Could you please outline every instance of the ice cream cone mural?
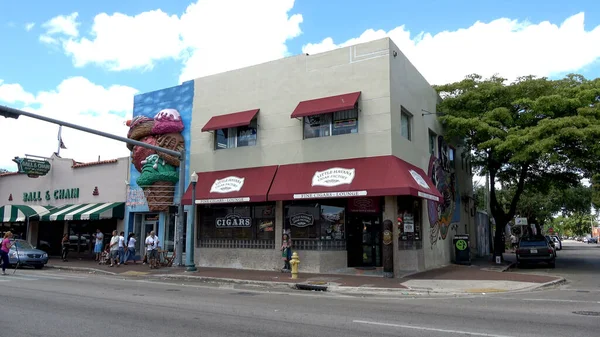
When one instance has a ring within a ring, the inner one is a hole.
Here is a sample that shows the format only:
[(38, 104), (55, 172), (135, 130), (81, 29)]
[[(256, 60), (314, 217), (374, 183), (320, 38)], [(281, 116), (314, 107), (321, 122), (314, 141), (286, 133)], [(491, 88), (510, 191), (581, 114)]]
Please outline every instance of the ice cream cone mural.
[[(136, 182), (138, 186), (144, 190), (149, 211), (167, 211), (169, 206), (173, 204), (175, 188), (179, 178), (178, 166), (180, 161), (177, 157), (142, 147), (127, 145), (132, 152), (132, 162), (137, 171), (141, 173)], [(178, 111), (174, 109), (163, 109), (157, 113), (154, 119), (138, 115), (126, 124), (130, 127), (128, 138), (179, 152), (185, 149), (184, 138), (181, 133), (185, 127)]]

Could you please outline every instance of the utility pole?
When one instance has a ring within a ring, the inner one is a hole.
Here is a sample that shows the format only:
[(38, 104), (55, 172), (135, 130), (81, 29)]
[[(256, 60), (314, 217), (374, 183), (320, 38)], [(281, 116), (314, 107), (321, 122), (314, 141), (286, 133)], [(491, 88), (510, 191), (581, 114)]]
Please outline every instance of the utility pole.
[(183, 226), (184, 208), (181, 199), (185, 191), (185, 151), (180, 152), (168, 149), (138, 141), (100, 131), (59, 120), (0, 105), (0, 116), (17, 119), (22, 116), (40, 120), (61, 126), (67, 127), (102, 137), (111, 139), (133, 145), (150, 149), (177, 157), (180, 161), (179, 170), (179, 184), (180, 200), (178, 206), (178, 216), (176, 230), (178, 234), (176, 242), (175, 262), (176, 266), (184, 266), (182, 257), (183, 249)]

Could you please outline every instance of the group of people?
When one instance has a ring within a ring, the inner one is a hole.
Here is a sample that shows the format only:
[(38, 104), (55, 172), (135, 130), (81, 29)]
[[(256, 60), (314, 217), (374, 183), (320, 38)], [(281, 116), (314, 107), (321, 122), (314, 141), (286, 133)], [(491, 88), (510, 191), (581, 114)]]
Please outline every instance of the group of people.
[[(110, 243), (104, 246), (104, 235), (99, 228), (93, 236), (95, 243), (94, 247), (95, 261), (101, 263), (106, 262), (110, 263), (110, 267), (127, 265), (130, 260), (136, 265), (136, 245), (137, 241), (133, 232), (129, 233), (126, 239), (123, 231), (113, 230)], [(144, 257), (143, 264), (149, 264), (151, 269), (158, 267), (158, 251), (160, 241), (153, 230), (148, 235), (145, 241), (146, 253)], [(61, 243), (62, 252), (61, 257), (66, 263), (70, 245), (69, 234), (64, 234)]]
[[(114, 229), (110, 242), (105, 248), (105, 253), (108, 257), (108, 261), (111, 267), (123, 265), (127, 265), (129, 261), (133, 261), (134, 264), (138, 263), (135, 258), (136, 254), (136, 245), (137, 241), (134, 233), (130, 232), (126, 239), (123, 232), (119, 233)], [(158, 267), (158, 250), (160, 242), (154, 231), (151, 231), (145, 240), (146, 252), (143, 260), (143, 264), (149, 264), (151, 269)], [(102, 255), (103, 234), (98, 230), (96, 234), (96, 246), (95, 244), (96, 261), (100, 262)]]

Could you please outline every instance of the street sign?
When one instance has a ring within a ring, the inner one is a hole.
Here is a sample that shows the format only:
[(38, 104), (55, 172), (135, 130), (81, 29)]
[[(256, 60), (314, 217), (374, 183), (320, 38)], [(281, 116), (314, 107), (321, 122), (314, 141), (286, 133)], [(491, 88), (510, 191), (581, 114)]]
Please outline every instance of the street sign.
[(22, 158), (16, 157), (12, 160), (18, 165), (18, 172), (26, 174), (30, 177), (36, 177), (46, 175), (50, 171), (51, 167), (50, 162), (43, 160), (39, 160), (27, 158)]
[(526, 226), (528, 223), (527, 218), (515, 218), (515, 225), (520, 226)]

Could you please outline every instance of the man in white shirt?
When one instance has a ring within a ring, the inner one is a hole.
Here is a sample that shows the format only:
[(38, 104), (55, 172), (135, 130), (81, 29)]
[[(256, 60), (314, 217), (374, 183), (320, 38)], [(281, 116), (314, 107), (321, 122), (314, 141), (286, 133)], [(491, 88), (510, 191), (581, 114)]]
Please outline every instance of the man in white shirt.
[(145, 242), (146, 248), (147, 246), (148, 262), (149, 264), (151, 269), (157, 268), (158, 266), (157, 262), (158, 256), (158, 249), (159, 241), (157, 236), (156, 238), (155, 232), (151, 231), (149, 236), (146, 238)]
[(112, 236), (110, 243), (110, 263), (111, 261), (110, 267), (113, 267), (116, 263), (117, 267), (119, 266), (118, 261), (118, 255), (119, 249), (118, 251), (119, 238), (118, 233), (115, 229), (114, 231), (113, 229)]
[(124, 232), (120, 232), (120, 234), (118, 240), (118, 250), (119, 264), (122, 265), (125, 261), (125, 243)]
[(96, 255), (96, 261), (99, 261), (103, 248), (103, 242), (104, 237), (103, 234), (100, 229), (98, 229), (96, 230), (95, 239), (96, 237), (95, 243), (94, 252)]

